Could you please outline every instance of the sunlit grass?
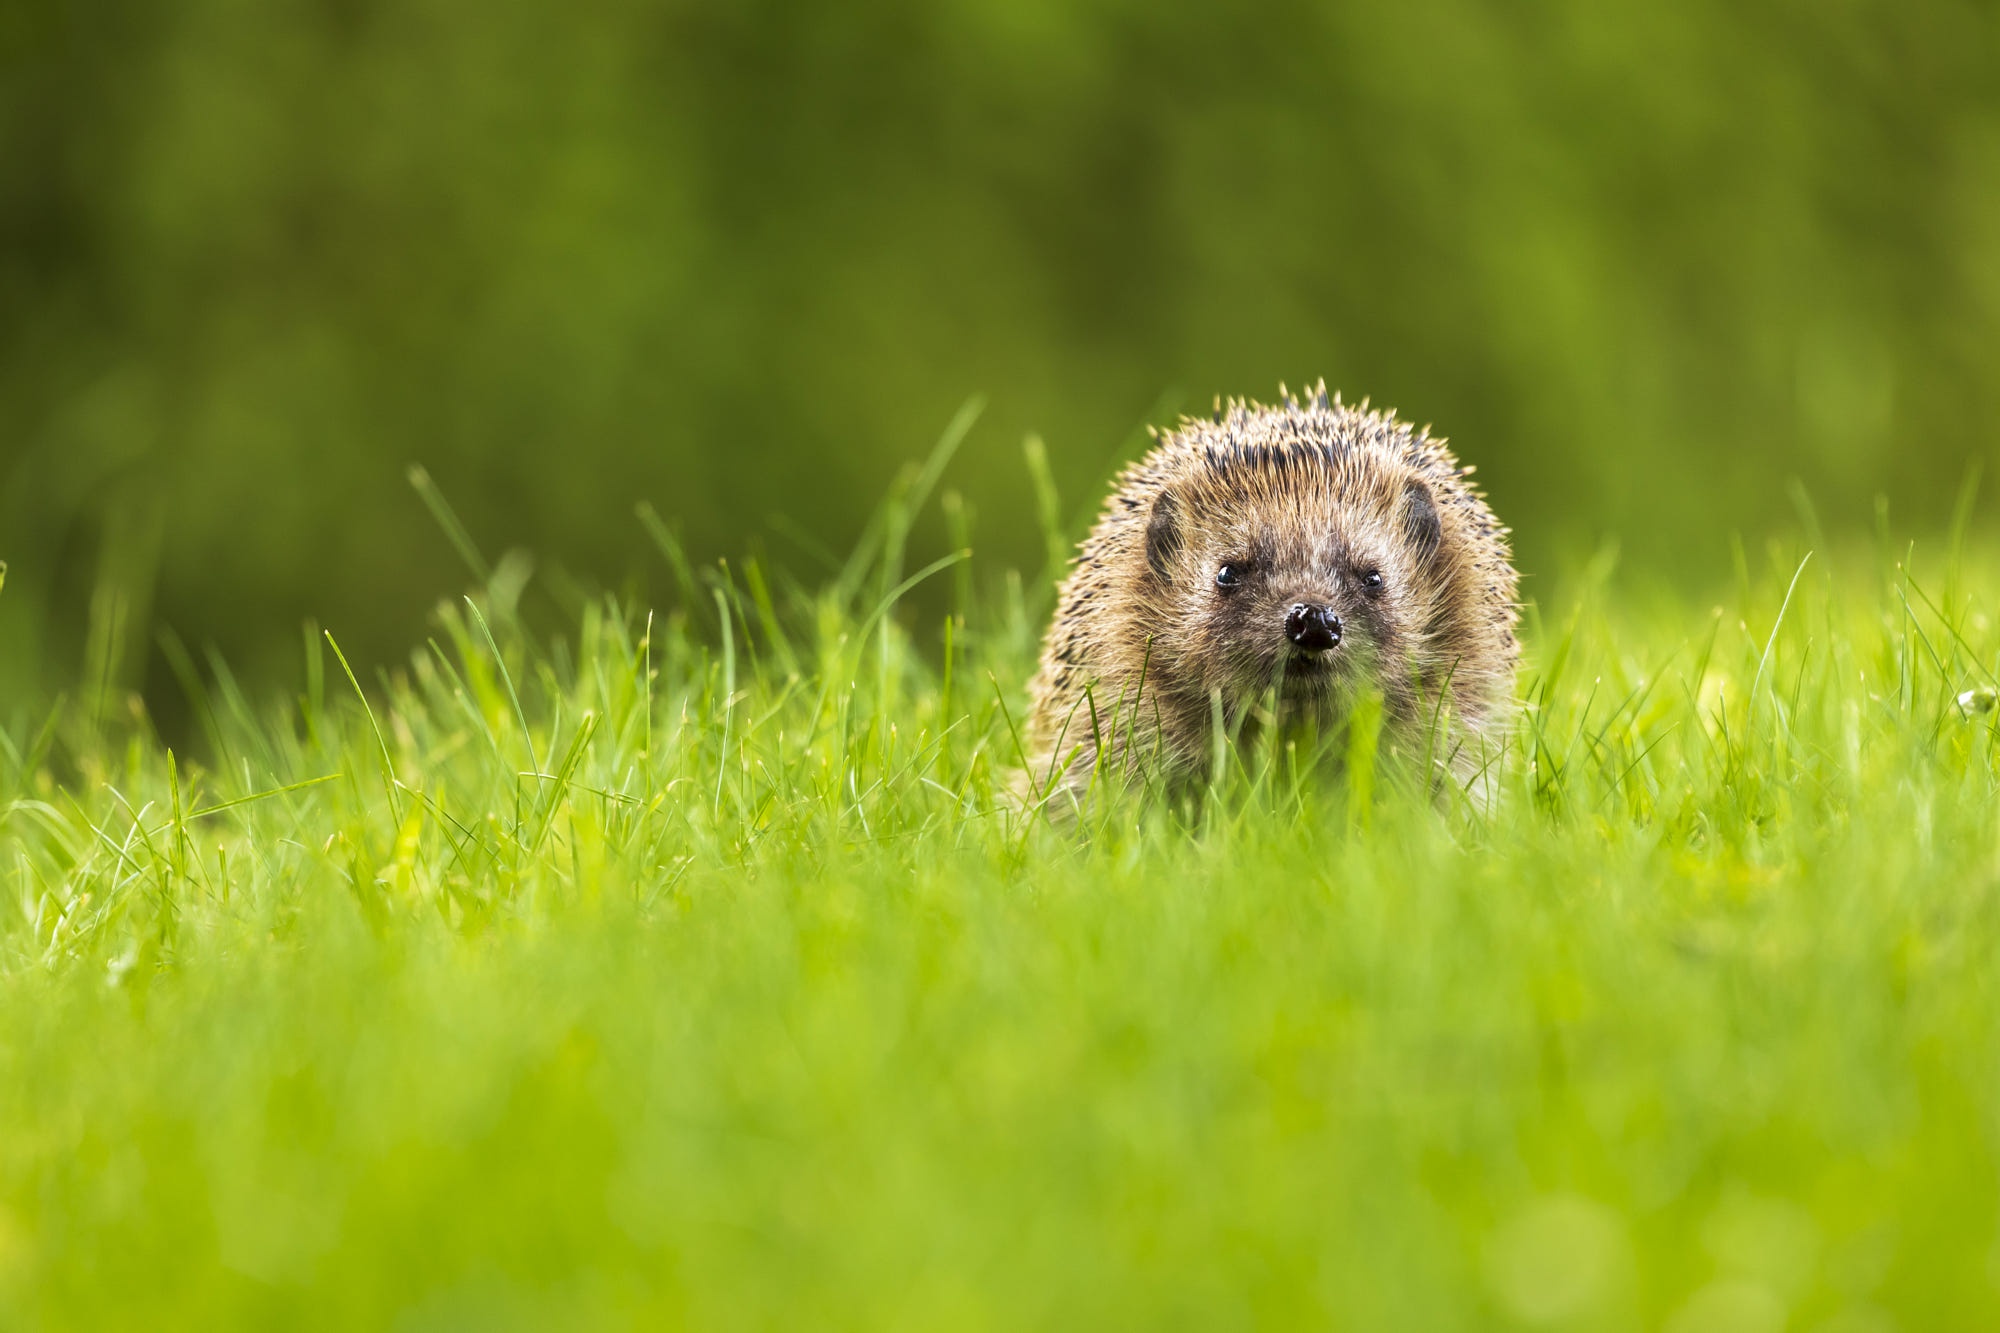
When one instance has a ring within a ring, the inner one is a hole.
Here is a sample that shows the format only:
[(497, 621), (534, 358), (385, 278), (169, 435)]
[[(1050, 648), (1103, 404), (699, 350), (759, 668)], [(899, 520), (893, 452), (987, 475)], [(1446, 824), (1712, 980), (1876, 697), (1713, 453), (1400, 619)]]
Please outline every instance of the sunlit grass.
[[(2000, 952), (1993, 581), (1966, 559), (1853, 561), (1775, 547), (1721, 609), (1631, 600), (1602, 566), (1529, 615), (1522, 726), (1501, 765), (1498, 807), (1236, 771), (1213, 800), (1171, 808), (1113, 799), (1068, 822), (1023, 816), (1009, 801), (1038, 612), (1018, 580), (977, 604), (954, 558), (906, 570), (906, 523), (938, 477), (914, 470), (850, 566), (823, 590), (786, 586), (755, 565), (692, 570), (649, 514), (682, 583), (670, 612), (592, 603), (569, 635), (541, 639), (521, 627), (521, 570), (468, 553), (480, 590), (439, 610), (434, 639), (385, 680), (354, 680), (331, 635), (308, 638), (299, 697), (283, 711), (250, 704), (226, 677), (196, 676), (201, 762), (169, 752), (125, 712), (65, 707), (0, 734), (0, 1326), (885, 1326), (1812, 1327), (1978, 1327), (2000, 1314), (2000, 1004), (1988, 975)], [(897, 611), (918, 578), (957, 581), (947, 623)]]

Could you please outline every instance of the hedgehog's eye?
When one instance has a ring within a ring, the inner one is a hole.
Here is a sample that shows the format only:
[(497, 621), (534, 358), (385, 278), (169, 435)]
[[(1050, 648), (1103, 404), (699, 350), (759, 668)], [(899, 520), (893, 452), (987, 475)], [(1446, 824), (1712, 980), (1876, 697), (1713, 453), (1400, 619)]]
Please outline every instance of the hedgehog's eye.
[(1360, 575), (1360, 581), (1364, 590), (1371, 594), (1379, 593), (1384, 587), (1384, 577), (1380, 570), (1375, 568), (1369, 568), (1362, 571)]
[(1244, 565), (1233, 563), (1225, 563), (1220, 566), (1216, 575), (1216, 585), (1224, 590), (1235, 588), (1242, 582), (1245, 572)]

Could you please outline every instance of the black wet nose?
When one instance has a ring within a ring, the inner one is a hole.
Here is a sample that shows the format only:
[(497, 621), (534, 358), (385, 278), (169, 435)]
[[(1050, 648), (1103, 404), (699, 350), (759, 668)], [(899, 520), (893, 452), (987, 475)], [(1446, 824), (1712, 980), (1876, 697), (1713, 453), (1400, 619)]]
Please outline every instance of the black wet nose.
[(1323, 652), (1338, 645), (1342, 636), (1342, 620), (1329, 607), (1300, 603), (1291, 606), (1285, 619), (1285, 632), (1291, 643), (1307, 652)]

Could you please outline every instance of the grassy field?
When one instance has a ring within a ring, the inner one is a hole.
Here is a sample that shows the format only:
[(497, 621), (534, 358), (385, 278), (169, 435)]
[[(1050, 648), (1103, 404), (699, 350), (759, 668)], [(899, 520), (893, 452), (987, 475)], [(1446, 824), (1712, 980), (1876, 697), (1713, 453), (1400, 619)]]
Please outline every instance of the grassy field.
[(1724, 607), (1637, 600), (1599, 567), (1529, 609), (1523, 717), (1495, 812), (1410, 797), (1360, 764), (1342, 781), (1278, 781), (1246, 760), (1198, 810), (1110, 800), (1069, 830), (1010, 812), (1003, 798), (1037, 625), (1033, 579), (974, 606), (965, 564), (914, 572), (959, 589), (948, 626), (893, 611), (907, 574), (894, 504), (848, 569), (818, 590), (775, 586), (753, 565), (686, 575), (670, 615), (591, 604), (563, 637), (522, 629), (518, 567), (485, 568), (404, 671), (355, 684), (331, 640), (308, 634), (300, 697), (284, 711), (248, 704), (224, 676), (200, 688), (201, 762), (168, 752), (114, 695), (89, 691), (0, 735), (0, 1327), (1184, 1327), (1832, 1329), (1971, 1328), (2000, 1322), (2000, 760), (1991, 703), (2000, 581), (1939, 549), (1806, 558), (1803, 544), (1751, 554)]

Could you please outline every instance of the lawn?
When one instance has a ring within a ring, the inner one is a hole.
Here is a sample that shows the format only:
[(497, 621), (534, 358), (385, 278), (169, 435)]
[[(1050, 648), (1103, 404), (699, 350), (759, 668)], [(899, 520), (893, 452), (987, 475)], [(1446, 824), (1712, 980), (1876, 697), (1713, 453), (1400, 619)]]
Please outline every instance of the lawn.
[[(571, 607), (566, 632), (530, 631), (519, 566), (472, 560), (479, 583), (401, 670), (356, 682), (331, 636), (308, 635), (297, 696), (281, 708), (190, 666), (201, 743), (171, 754), (122, 700), (89, 690), (0, 734), (0, 1327), (1140, 1327), (1950, 1329), (2000, 1322), (2000, 759), (1993, 701), (1998, 581), (1951, 543), (1808, 555), (1802, 542), (1752, 552), (1715, 602), (1639, 595), (1605, 563), (1545, 588), (1527, 614), (1522, 716), (1492, 810), (1412, 794), (1350, 737), (1344, 777), (1242, 755), (1198, 804), (1108, 798), (1061, 820), (1022, 816), (1006, 802), (1044, 585), (907, 565), (894, 504), (852, 563), (818, 587), (791, 587), (748, 562), (684, 575), (657, 614), (599, 599)], [(951, 591), (948, 618), (898, 605), (916, 580)]]

